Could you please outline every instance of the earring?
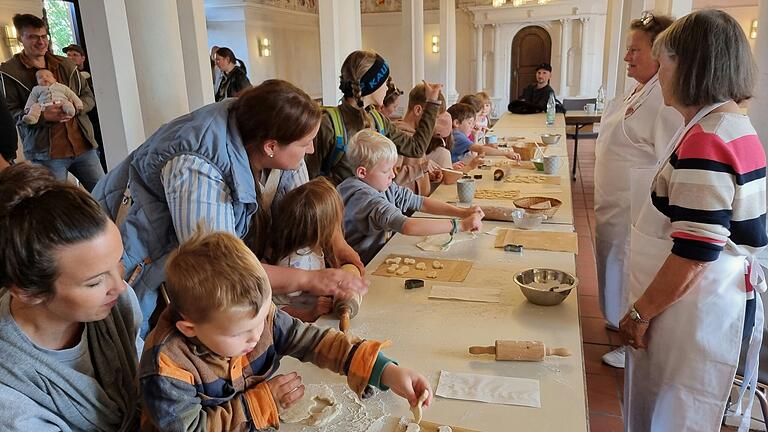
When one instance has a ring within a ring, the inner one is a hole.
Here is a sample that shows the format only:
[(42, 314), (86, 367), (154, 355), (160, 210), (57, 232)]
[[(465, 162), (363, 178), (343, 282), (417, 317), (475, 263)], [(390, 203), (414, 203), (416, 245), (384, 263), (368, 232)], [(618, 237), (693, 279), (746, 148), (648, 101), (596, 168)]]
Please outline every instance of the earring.
[(272, 153), (268, 155), (268, 157), (273, 158), (274, 158), (274, 153)]

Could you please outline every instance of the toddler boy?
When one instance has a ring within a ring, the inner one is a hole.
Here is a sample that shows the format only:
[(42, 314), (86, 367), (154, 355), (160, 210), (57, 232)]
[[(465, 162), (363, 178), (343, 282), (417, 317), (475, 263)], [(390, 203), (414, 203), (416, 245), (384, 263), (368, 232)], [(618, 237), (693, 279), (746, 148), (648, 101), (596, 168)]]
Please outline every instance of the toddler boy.
[[(345, 207), (344, 216), (345, 237), (349, 245), (357, 251), (364, 263), (368, 263), (382, 247), (393, 232), (397, 232), (407, 235), (426, 235), (464, 231), (476, 231), (481, 229), (483, 213), (479, 207), (461, 208), (447, 204), (437, 200), (417, 195), (410, 190), (393, 183), (394, 175), (393, 168), (397, 160), (397, 150), (391, 140), (371, 129), (365, 129), (358, 132), (348, 143), (347, 156), (350, 163), (355, 169), (355, 176), (345, 180), (337, 186)], [(431, 219), (406, 217), (403, 213), (422, 211), (430, 214), (452, 216), (463, 219)]]
[(384, 389), (388, 387), (415, 405), (419, 394), (431, 390), (426, 379), (415, 372), (397, 365), (378, 351), (389, 343), (353, 338), (335, 330), (304, 323), (276, 309), (271, 300), (271, 288), (263, 267), (241, 240), (228, 233), (219, 232), (207, 234), (197, 232), (169, 257), (166, 267), (166, 288), (170, 303), (147, 338), (140, 364), (140, 386), (144, 410), (142, 430), (259, 430), (279, 426), (278, 407), (287, 408), (303, 396), (304, 388), (297, 373), (273, 376), (283, 355), (287, 355), (345, 375), (350, 388), (360, 396), (368, 384)]

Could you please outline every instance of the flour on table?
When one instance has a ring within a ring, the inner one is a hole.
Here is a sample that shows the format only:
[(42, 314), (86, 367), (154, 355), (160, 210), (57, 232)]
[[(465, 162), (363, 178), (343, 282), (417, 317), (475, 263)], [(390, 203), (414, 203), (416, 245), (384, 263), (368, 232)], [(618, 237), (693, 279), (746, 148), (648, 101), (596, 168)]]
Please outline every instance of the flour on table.
[(295, 423), (302, 422), (307, 425), (322, 426), (333, 420), (339, 413), (341, 408), (338, 404), (331, 388), (324, 384), (310, 384), (305, 387), (305, 393), (303, 397), (293, 405), (281, 413), (280, 417), (283, 422), (290, 423)]

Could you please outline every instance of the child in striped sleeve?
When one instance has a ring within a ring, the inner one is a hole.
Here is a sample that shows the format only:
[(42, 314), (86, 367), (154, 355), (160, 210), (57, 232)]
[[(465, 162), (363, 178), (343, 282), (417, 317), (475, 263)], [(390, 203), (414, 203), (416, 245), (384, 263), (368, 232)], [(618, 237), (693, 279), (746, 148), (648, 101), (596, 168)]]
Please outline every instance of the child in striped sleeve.
[(389, 387), (413, 405), (417, 404), (417, 396), (427, 390), (430, 396), (424, 405), (429, 405), (432, 392), (426, 379), (414, 371), (399, 366), (378, 351), (389, 343), (358, 339), (333, 330), (304, 323), (276, 309), (271, 300), (271, 289), (265, 272), (257, 259), (240, 239), (228, 233), (219, 232), (207, 234), (197, 232), (171, 255), (166, 266), (166, 285), (170, 306), (162, 313), (157, 327), (149, 333), (140, 365), (140, 384), (143, 406), (142, 430), (176, 431), (181, 430), (260, 430), (279, 426), (278, 407), (286, 408), (303, 397), (304, 387), (298, 374), (274, 375), (281, 357), (288, 355), (347, 376), (348, 386), (360, 396), (369, 384), (385, 390)]

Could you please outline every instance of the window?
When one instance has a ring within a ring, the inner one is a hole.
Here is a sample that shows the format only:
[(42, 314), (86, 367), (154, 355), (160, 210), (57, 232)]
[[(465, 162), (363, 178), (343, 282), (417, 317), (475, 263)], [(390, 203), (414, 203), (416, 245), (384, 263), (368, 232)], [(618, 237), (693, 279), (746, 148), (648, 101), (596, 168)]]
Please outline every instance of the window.
[(44, 0), (44, 7), (49, 27), (49, 31), (51, 39), (51, 51), (57, 55), (64, 55), (62, 49), (71, 44), (76, 43), (75, 36), (75, 6), (71, 1), (59, 0)]

